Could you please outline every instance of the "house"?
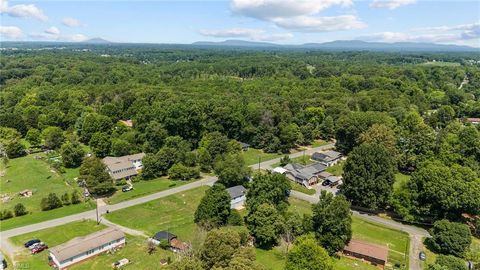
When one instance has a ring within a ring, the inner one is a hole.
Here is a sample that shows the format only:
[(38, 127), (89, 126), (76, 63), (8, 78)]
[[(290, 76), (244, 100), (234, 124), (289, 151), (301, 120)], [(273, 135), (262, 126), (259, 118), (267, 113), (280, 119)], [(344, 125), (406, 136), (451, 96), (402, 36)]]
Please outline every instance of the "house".
[(272, 170), (273, 173), (285, 174), (289, 171), (284, 168), (280, 167), (277, 167)]
[(324, 171), (320, 173), (319, 173), (318, 177), (324, 180), (326, 180), (330, 177), (334, 175), (328, 172)]
[(230, 204), (232, 209), (242, 209), (246, 200), (246, 188), (241, 185), (237, 186), (231, 187), (226, 189), (230, 196), (231, 200)]
[(131, 128), (132, 126), (133, 128), (133, 121), (129, 119), (127, 120), (120, 120), (119, 122), (125, 125), (126, 126)]
[(375, 245), (367, 242), (352, 239), (347, 246), (344, 247), (343, 253), (347, 256), (358, 258), (369, 262), (374, 265), (378, 265), (383, 267), (387, 263), (388, 253), (388, 248), (384, 246)]
[(161, 245), (159, 244), (163, 241), (167, 242), (170, 248), (173, 252), (181, 252), (186, 250), (189, 249), (189, 245), (186, 243), (178, 239), (176, 235), (171, 233), (167, 231), (158, 231), (153, 237), (149, 239), (149, 241), (156, 245)]
[(325, 179), (329, 181), (331, 186), (335, 186), (339, 184), (341, 184), (342, 180), (342, 178), (337, 176), (332, 175), (328, 177)]
[(249, 150), (250, 145), (246, 143), (240, 142), (241, 148), (244, 152), (245, 151)]
[(139, 170), (143, 167), (142, 160), (146, 153), (136, 153), (138, 154), (129, 155), (118, 157), (112, 157), (108, 156), (102, 159), (102, 161), (107, 167), (109, 174), (116, 180), (124, 179), (128, 179), (133, 176), (137, 175)]
[(325, 170), (326, 166), (322, 164), (318, 163), (314, 163), (310, 165), (305, 166), (298, 164), (290, 163), (283, 167), (288, 171), (285, 174), (289, 179), (305, 186), (308, 187), (315, 184), (319, 182), (319, 174)]
[(51, 265), (53, 265), (59, 269), (64, 269), (72, 265), (102, 253), (125, 245), (125, 234), (119, 229), (115, 227), (110, 227), (86, 236), (75, 238), (63, 244), (54, 247), (49, 250), (49, 261)]
[(342, 158), (342, 154), (339, 152), (331, 150), (327, 151), (321, 152), (316, 152), (312, 154), (311, 159), (321, 163), (322, 164), (326, 166), (330, 166), (334, 165), (339, 162)]
[(466, 121), (474, 125), (480, 124), (480, 118), (467, 118)]

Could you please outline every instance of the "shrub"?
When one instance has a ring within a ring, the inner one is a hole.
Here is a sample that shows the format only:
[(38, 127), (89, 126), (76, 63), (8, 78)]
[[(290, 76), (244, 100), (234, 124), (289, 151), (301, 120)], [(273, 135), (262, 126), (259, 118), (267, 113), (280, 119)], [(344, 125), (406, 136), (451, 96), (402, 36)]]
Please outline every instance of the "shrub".
[(471, 244), (471, 233), (469, 228), (467, 225), (448, 221), (449, 220), (441, 220), (434, 223), (434, 226), (431, 231), (432, 237), (429, 241), (432, 247), (438, 252), (442, 254), (449, 255), (453, 255), (458, 257), (462, 257)]
[(168, 170), (168, 174), (171, 179), (177, 179), (186, 180), (194, 178), (198, 178), (200, 176), (200, 172), (198, 168), (196, 167), (188, 167), (182, 164), (178, 163), (176, 164), (175, 164)]
[(77, 190), (76, 190), (72, 192), (71, 197), (71, 203), (73, 204), (77, 204), (81, 202), (81, 200), (79, 194)]
[(69, 193), (66, 192), (62, 195), (61, 200), (63, 205), (70, 205), (71, 203), (71, 201)]
[(13, 217), (13, 214), (11, 210), (5, 210), (7, 209), (3, 210), (4, 211), (0, 212), (0, 220), (5, 220)]
[(47, 196), (49, 197), (42, 198), (41, 203), (41, 207), (42, 211), (45, 211), (55, 209), (63, 206), (61, 201), (55, 193), (51, 193)]
[(27, 214), (27, 212), (25, 207), (22, 203), (18, 203), (14, 206), (14, 210), (15, 216), (22, 216), (26, 214)]
[(116, 186), (125, 186), (127, 183), (126, 179), (119, 179), (121, 180), (117, 180), (115, 183)]
[(243, 226), (244, 224), (244, 223), (243, 219), (238, 210), (234, 209), (232, 209), (228, 218), (228, 224), (232, 226)]

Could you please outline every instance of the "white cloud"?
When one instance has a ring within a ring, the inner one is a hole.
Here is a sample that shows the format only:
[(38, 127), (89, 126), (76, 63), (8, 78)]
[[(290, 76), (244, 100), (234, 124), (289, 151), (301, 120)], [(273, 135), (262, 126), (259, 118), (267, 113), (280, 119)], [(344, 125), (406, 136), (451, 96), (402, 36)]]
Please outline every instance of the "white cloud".
[(480, 23), (472, 23), (474, 24), (469, 24), (450, 26), (428, 27), (412, 29), (410, 32), (381, 32), (359, 37), (356, 39), (367, 41), (396, 42), (419, 42), (440, 43), (463, 44), (471, 42), (474, 45), (480, 46)]
[(23, 37), (24, 35), (22, 31), (19, 27), (13, 26), (1, 26), (0, 24), (0, 35), (9, 39), (19, 39)]
[(242, 28), (233, 28), (229, 29), (202, 30), (199, 31), (201, 35), (222, 38), (246, 38), (251, 40), (262, 41), (276, 41), (290, 39), (294, 36), (290, 33), (274, 33), (272, 34), (260, 29)]
[(416, 0), (373, 0), (375, 1), (371, 2), (370, 7), (375, 8), (387, 8), (392, 10), (402, 6), (409, 5), (416, 3)]
[(78, 42), (84, 41), (88, 39), (88, 37), (82, 34), (75, 34), (73, 35), (67, 36), (66, 39), (67, 41)]
[(62, 21), (63, 25), (70, 27), (78, 27), (82, 26), (82, 23), (76, 19), (71, 17), (64, 17)]
[(22, 4), (11, 6), (10, 7), (7, 0), (0, 0), (0, 14), (7, 14), (10, 16), (14, 17), (31, 18), (42, 21), (47, 21), (48, 17), (42, 13), (44, 12), (36, 6), (32, 4)]
[(232, 11), (236, 14), (274, 23), (278, 27), (301, 32), (319, 32), (345, 30), (362, 28), (367, 25), (362, 22), (354, 15), (344, 15), (329, 17), (320, 16), (320, 12), (333, 6), (349, 7), (353, 5), (353, 0), (260, 0), (232, 0), (231, 7)]
[(45, 30), (45, 33), (53, 35), (58, 35), (60, 34), (60, 30), (57, 27), (53, 26)]
[(335, 31), (356, 29), (360, 29), (366, 27), (366, 24), (359, 20), (356, 16), (350, 15), (341, 15), (343, 16), (325, 17), (301, 16), (290, 18), (280, 18), (273, 20), (277, 25), (283, 28), (303, 32), (322, 32)]

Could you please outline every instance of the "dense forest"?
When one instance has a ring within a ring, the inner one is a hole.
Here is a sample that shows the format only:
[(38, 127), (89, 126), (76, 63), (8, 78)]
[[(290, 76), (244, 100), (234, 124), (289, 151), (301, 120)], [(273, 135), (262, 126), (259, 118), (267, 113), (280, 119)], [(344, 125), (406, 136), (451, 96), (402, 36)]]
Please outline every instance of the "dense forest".
[[(286, 152), (298, 145), (306, 145), (316, 139), (336, 139), (336, 148), (345, 154), (352, 152), (352, 164), (355, 156), (376, 158), (389, 155), (393, 170), (412, 175), (412, 180), (394, 194), (389, 186), (382, 198), (359, 199), (359, 187), (344, 186), (347, 198), (358, 206), (393, 209), (406, 219), (415, 220), (448, 218), (457, 219), (461, 213), (480, 214), (480, 126), (467, 123), (466, 118), (480, 117), (480, 58), (477, 54), (459, 53), (421, 53), (330, 52), (299, 50), (252, 50), (142, 45), (86, 45), (82, 48), (77, 45), (46, 49), (40, 45), (26, 48), (4, 49), (0, 60), (1, 110), (0, 121), (3, 150), (11, 159), (22, 154), (24, 141), (73, 154), (81, 144), (87, 145), (97, 157), (117, 156), (146, 151), (145, 178), (166, 174), (173, 166), (174, 172), (197, 175), (186, 168), (198, 165), (205, 171), (213, 169), (218, 156), (237, 151), (233, 140), (244, 142), (267, 152)], [(69, 155), (65, 166), (79, 166), (83, 155)], [(236, 163), (234, 155), (221, 159), (226, 167)], [(361, 143), (381, 145), (380, 150), (358, 147)], [(120, 124), (118, 120), (131, 120), (133, 129)]]

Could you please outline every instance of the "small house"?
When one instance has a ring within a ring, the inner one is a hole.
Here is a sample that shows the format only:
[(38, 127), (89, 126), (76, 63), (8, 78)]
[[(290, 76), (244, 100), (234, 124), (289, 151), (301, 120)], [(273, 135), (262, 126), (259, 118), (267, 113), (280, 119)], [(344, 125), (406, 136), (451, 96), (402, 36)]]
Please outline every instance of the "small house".
[(59, 269), (66, 269), (67, 267), (107, 251), (121, 247), (125, 244), (125, 234), (119, 229), (115, 227), (110, 227), (86, 236), (75, 238), (63, 244), (54, 247), (49, 250), (49, 263)]
[(240, 142), (241, 148), (243, 151), (248, 151), (250, 147), (250, 145), (246, 143), (242, 142)]
[(23, 197), (27, 197), (27, 198), (32, 196), (33, 194), (33, 192), (31, 190), (27, 189), (22, 191), (21, 192), (20, 190), (19, 195)]
[(189, 245), (182, 241), (178, 239), (176, 235), (171, 233), (167, 231), (159, 231), (153, 236), (148, 240), (151, 242), (156, 245), (160, 245), (161, 242), (164, 241), (168, 243), (170, 249), (174, 252), (182, 252), (188, 249)]
[(384, 246), (375, 245), (370, 243), (358, 240), (354, 240), (352, 239), (347, 246), (346, 245), (343, 251), (344, 255), (364, 260), (370, 262), (371, 264), (380, 266), (384, 267), (387, 262), (388, 254), (389, 249)]
[(318, 183), (320, 179), (319, 178), (319, 174), (325, 170), (326, 166), (319, 163), (315, 163), (305, 166), (299, 164), (291, 163), (283, 167), (288, 171), (285, 174), (289, 179), (305, 186), (308, 187)]
[(236, 186), (232, 187), (226, 189), (230, 196), (231, 200), (230, 204), (232, 209), (242, 209), (246, 200), (246, 191), (247, 191), (245, 187), (241, 185)]
[(115, 180), (128, 179), (132, 177), (137, 175), (139, 170), (143, 168), (142, 160), (146, 153), (136, 153), (138, 154), (129, 155), (118, 157), (114, 157), (108, 156), (102, 159), (102, 161), (106, 166), (109, 173)]
[(342, 158), (342, 154), (339, 152), (331, 150), (327, 151), (321, 152), (316, 152), (312, 154), (311, 159), (320, 163), (328, 167), (334, 165), (339, 162)]

